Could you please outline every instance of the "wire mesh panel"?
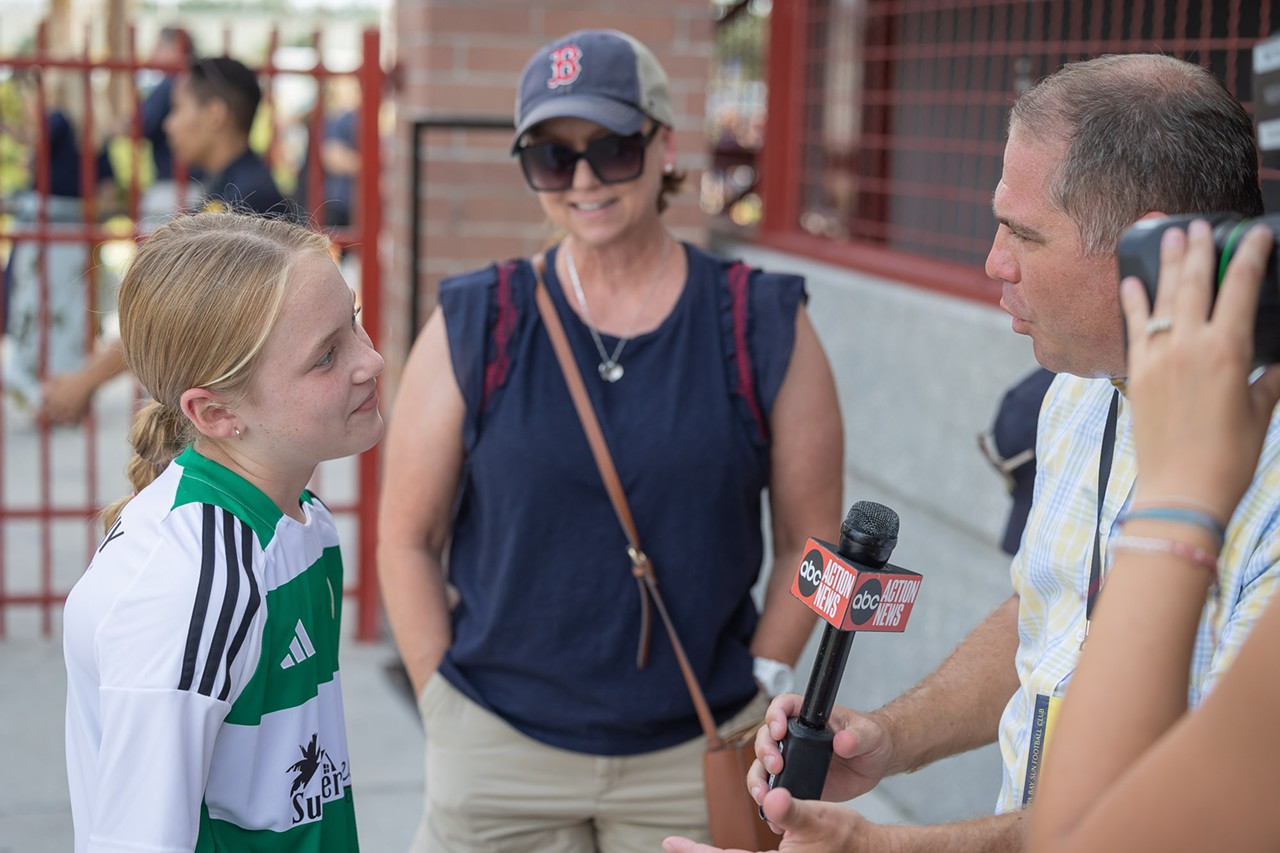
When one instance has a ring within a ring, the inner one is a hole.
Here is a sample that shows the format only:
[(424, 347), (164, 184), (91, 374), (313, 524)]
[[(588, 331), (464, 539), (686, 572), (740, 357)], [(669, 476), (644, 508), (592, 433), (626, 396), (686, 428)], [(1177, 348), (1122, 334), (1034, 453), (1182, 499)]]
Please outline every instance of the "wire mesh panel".
[[(919, 257), (971, 266), (982, 265), (994, 227), (989, 198), (999, 175), (1009, 105), (1023, 89), (1067, 62), (1110, 53), (1160, 52), (1206, 65), (1251, 109), (1251, 48), (1271, 27), (1269, 3), (1256, 0), (1208, 3), (1179, 0), (1042, 0), (1022, 3), (993, 0), (880, 0), (810, 0), (804, 8), (802, 33), (790, 43), (803, 70), (799, 171), (798, 208), (783, 227), (857, 247), (873, 245)], [(1264, 194), (1271, 210), (1280, 199), (1280, 159), (1270, 154), (1263, 161)]]

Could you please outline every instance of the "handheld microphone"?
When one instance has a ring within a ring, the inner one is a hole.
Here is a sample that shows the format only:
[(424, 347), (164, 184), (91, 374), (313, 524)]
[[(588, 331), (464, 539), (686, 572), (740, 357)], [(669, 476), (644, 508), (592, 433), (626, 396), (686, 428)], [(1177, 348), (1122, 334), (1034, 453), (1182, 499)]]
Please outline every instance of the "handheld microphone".
[(786, 738), (778, 744), (785, 758), (782, 773), (770, 775), (769, 788), (785, 787), (798, 799), (820, 799), (831, 760), (834, 734), (827, 725), (852, 642), (857, 631), (903, 632), (923, 581), (919, 574), (887, 563), (898, 538), (899, 516), (892, 509), (871, 501), (859, 501), (851, 507), (840, 529), (839, 548), (810, 537), (791, 592), (826, 622), (798, 717), (789, 718)]

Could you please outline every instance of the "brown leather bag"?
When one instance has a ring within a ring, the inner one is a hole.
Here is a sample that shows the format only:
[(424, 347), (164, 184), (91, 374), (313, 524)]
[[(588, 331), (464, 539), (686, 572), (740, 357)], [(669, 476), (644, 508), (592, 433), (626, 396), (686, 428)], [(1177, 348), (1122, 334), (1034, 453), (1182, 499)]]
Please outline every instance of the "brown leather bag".
[(746, 788), (745, 777), (754, 759), (754, 735), (762, 720), (722, 738), (658, 589), (652, 563), (640, 547), (635, 523), (610, 453), (563, 328), (543, 281), (541, 257), (532, 263), (538, 278), (534, 297), (554, 349), (610, 500), (628, 541), (627, 550), (639, 588), (642, 605), (641, 636), (636, 665), (645, 666), (650, 628), (649, 600), (663, 621), (707, 741), (703, 764), (705, 794), (712, 842), (716, 847), (754, 850), (776, 850), (781, 838), (758, 816), (757, 807)]
[(760, 720), (724, 736), (718, 749), (709, 742), (704, 756), (703, 767), (710, 832), (714, 846), (725, 848), (738, 848), (750, 851), (776, 850), (782, 837), (773, 831), (769, 824), (759, 818), (757, 805), (745, 788), (745, 777), (755, 758), (754, 745), (756, 732), (764, 721)]

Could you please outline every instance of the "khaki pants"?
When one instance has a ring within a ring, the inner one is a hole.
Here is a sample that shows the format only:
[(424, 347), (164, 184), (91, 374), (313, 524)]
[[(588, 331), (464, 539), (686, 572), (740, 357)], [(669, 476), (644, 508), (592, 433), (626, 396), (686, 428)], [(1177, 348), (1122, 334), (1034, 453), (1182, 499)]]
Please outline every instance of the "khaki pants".
[[(665, 837), (674, 834), (709, 841), (702, 777), (703, 736), (657, 752), (621, 757), (594, 756), (555, 748), (535, 741), (467, 698), (437, 674), (430, 679), (418, 701), (427, 735), (426, 764), (426, 815), (411, 848), (412, 853), (461, 853), (465, 851), (501, 851), (505, 853), (642, 853), (656, 853)], [(761, 694), (721, 728), (725, 732), (763, 717), (768, 698)]]

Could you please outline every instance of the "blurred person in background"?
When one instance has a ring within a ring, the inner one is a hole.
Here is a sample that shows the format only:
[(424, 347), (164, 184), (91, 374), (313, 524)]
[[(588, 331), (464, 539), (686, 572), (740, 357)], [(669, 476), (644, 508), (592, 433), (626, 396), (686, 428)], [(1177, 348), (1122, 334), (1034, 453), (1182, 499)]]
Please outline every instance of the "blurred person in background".
[[(154, 170), (153, 181), (143, 192), (140, 224), (144, 231), (153, 228), (178, 211), (179, 205), (194, 201), (197, 192), (196, 188), (186, 187), (180, 192), (176, 182), (177, 170), (164, 124), (172, 109), (173, 89), (179, 77), (179, 73), (165, 70), (160, 80), (149, 90), (139, 106), (140, 137), (149, 143)], [(196, 55), (190, 34), (179, 26), (162, 27), (150, 60), (151, 64), (187, 67)], [(128, 136), (132, 130), (132, 117), (127, 117), (115, 128), (118, 134)], [(187, 165), (187, 176), (190, 181), (200, 181), (204, 172), (198, 167)]]
[[(86, 81), (80, 73), (50, 67), (27, 79), (23, 88), (24, 122), (11, 130), (31, 149), (28, 187), (4, 201), (4, 209), (13, 216), (20, 228), (32, 228), (44, 217), (54, 232), (76, 231), (86, 223), (87, 206), (93, 206), (88, 221), (92, 226), (114, 190), (114, 174), (104, 148), (108, 118), (103, 99), (95, 88), (86, 92)], [(5, 325), (12, 345), (4, 364), (4, 385), (9, 397), (21, 405), (38, 411), (42, 405), (41, 378), (49, 373), (72, 368), (84, 359), (88, 324), (98, 315), (89, 312), (88, 281), (93, 280), (96, 306), (103, 311), (116, 283), (106, 268), (96, 264), (94, 242), (22, 240), (15, 244), (5, 270)], [(81, 155), (86, 147), (93, 152), (91, 175), (85, 174)], [(42, 158), (48, 173), (39, 175)]]
[[(352, 224), (355, 190), (362, 163), (358, 147), (358, 137), (360, 124), (359, 83), (354, 77), (338, 76), (330, 79), (322, 100), (324, 107), (321, 125), (321, 138), (317, 143), (309, 139), (297, 172), (293, 199), (301, 209), (314, 212), (312, 216), (316, 224), (323, 227), (346, 227)], [(313, 201), (310, 197), (313, 155), (318, 150), (321, 181), (321, 195)], [(312, 127), (309, 114), (304, 119), (308, 133)]]
[(278, 188), (265, 161), (250, 146), (249, 137), (262, 95), (256, 74), (242, 63), (228, 56), (196, 58), (174, 84), (172, 109), (163, 124), (173, 155), (202, 171), (201, 192), (194, 205), (204, 210), (228, 210), (273, 215), (287, 215), (293, 210)]
[[(249, 134), (262, 94), (255, 72), (236, 60), (225, 56), (195, 59), (174, 85), (172, 109), (163, 124), (173, 155), (203, 172), (204, 177), (191, 201), (196, 209), (214, 212), (236, 211), (286, 217), (293, 210), (277, 187), (264, 160), (249, 147)], [(80, 422), (98, 388), (127, 370), (118, 339), (101, 340), (91, 355), (75, 369), (48, 377), (44, 384), (40, 417), (55, 424)]]

